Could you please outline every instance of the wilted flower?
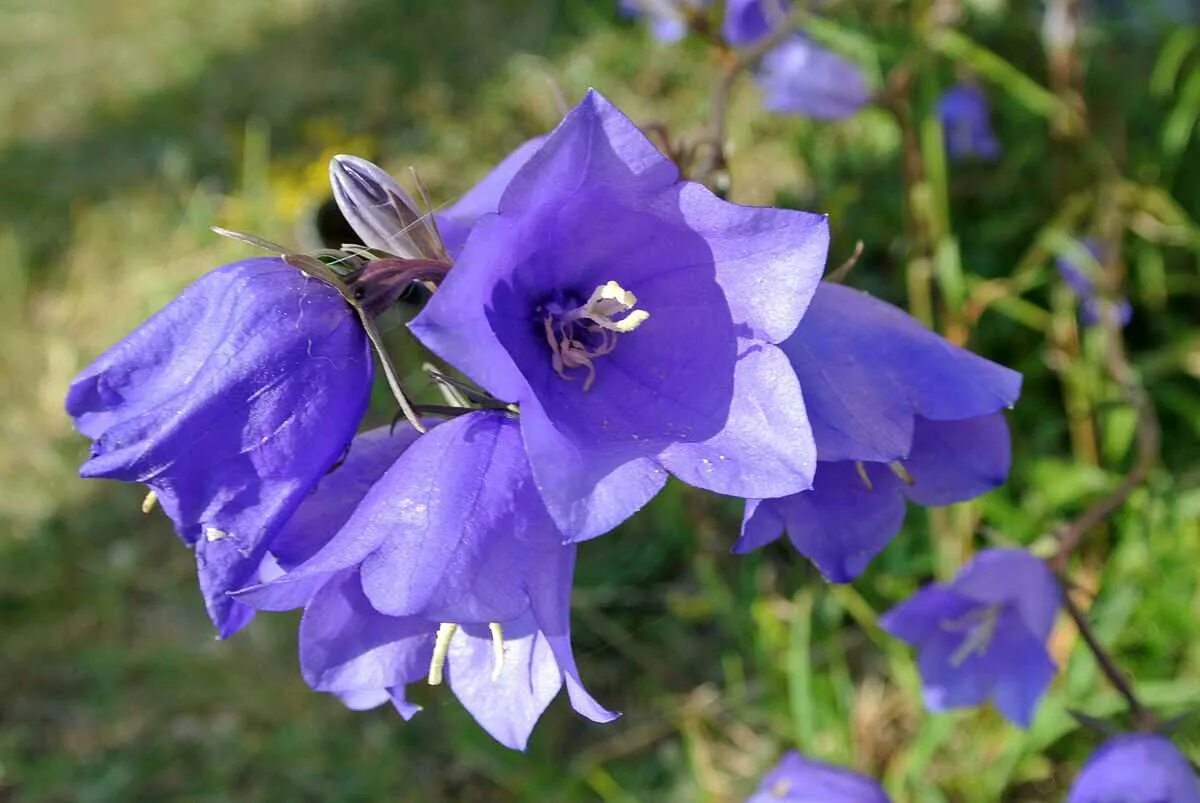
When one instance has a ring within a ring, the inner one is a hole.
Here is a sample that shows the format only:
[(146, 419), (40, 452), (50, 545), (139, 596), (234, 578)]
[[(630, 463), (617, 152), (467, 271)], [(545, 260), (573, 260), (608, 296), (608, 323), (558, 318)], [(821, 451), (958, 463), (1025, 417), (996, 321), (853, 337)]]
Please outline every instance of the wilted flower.
[(822, 216), (793, 211), (744, 207), (721, 201), (701, 185), (679, 181), (677, 170), (619, 110), (591, 91), (511, 181), (495, 214), (479, 219), (446, 281), (410, 328), (425, 344), (497, 398), (519, 404), (521, 429), (536, 484), (556, 524), (573, 540), (599, 535), (622, 521), (659, 491), (669, 472), (694, 485), (723, 493), (751, 497), (784, 495), (808, 487), (814, 465), (811, 438), (798, 382), (783, 353), (775, 345), (794, 330), (817, 282), (827, 248), (827, 224)]
[(179, 297), (95, 361), (72, 382), (65, 405), (80, 432), (94, 440), (90, 458), (80, 469), (80, 475), (142, 483), (151, 489), (147, 510), (156, 498), (185, 542), (195, 547), (202, 591), (211, 617), (223, 637), (233, 634), (253, 615), (225, 594), (251, 581), (275, 533), (346, 449), (366, 408), (372, 380), (371, 350), (358, 317), (337, 290), (274, 257), (232, 263), (210, 272), (182, 292)]
[(722, 32), (727, 43), (740, 46), (750, 44), (768, 34), (785, 20), (791, 4), (789, 0), (727, 0)]
[(795, 751), (789, 751), (772, 770), (765, 775), (759, 787), (745, 803), (889, 803), (889, 798), (879, 784), (864, 776), (846, 769), (807, 758)]
[(1020, 549), (995, 549), (983, 551), (970, 561), (951, 583), (932, 583), (881, 617), (880, 624), (889, 633), (917, 647), (919, 668), (924, 684), (925, 705), (935, 711), (981, 704), (990, 697), (1003, 716), (1025, 728), (1030, 724), (1037, 702), (1053, 678), (1056, 668), (1045, 647), (1060, 604), (1060, 590), (1056, 579), (1044, 562)]
[(581, 684), (570, 647), (569, 604), (575, 547), (563, 545), (563, 537), (549, 517), (534, 485), (517, 422), (501, 412), (473, 412), (436, 426), (406, 449), (362, 496), (378, 464), (378, 443), (356, 464), (354, 448), (345, 467), (354, 475), (341, 486), (321, 486), (312, 499), (314, 506), (331, 504), (344, 512), (348, 498), (361, 500), (335, 535), (329, 538), (329, 518), (292, 533), (312, 556), (272, 581), (237, 594), (240, 601), (274, 611), (305, 605), (300, 634), (302, 674), (314, 689), (337, 694), (355, 708), (392, 700), (405, 717), (418, 710), (404, 698), (404, 685), (423, 680), (438, 686), (443, 678), (480, 724), (500, 742), (520, 750), (539, 716), (564, 683), (574, 708), (592, 720), (605, 723), (617, 716), (598, 705)]
[(1166, 737), (1149, 733), (1120, 735), (1108, 741), (1090, 757), (1070, 791), (1067, 803), (1200, 803), (1200, 785), (1190, 763)]
[(764, 93), (764, 104), (767, 110), (824, 119), (836, 119), (852, 115), (869, 102), (871, 96), (863, 71), (849, 59), (819, 46), (804, 36), (796, 35), (769, 51), (762, 59), (756, 78)]
[(656, 39), (665, 43), (672, 43), (680, 40), (687, 34), (689, 26), (689, 17), (707, 4), (707, 0), (620, 0), (620, 11), (629, 16), (647, 16), (649, 21), (652, 33)]
[(1128, 324), (1132, 316), (1132, 309), (1128, 300), (1124, 298), (1109, 300), (1098, 294), (1092, 275), (1104, 257), (1103, 248), (1099, 241), (1093, 238), (1086, 238), (1079, 243), (1089, 258), (1080, 259), (1073, 254), (1063, 254), (1056, 259), (1055, 264), (1063, 280), (1075, 293), (1079, 299), (1080, 320), (1086, 326), (1094, 326), (1100, 322), (1105, 311), (1111, 306), (1115, 314), (1117, 323), (1121, 328)]
[(948, 155), (954, 160), (970, 159), (993, 160), (999, 157), (1001, 148), (992, 131), (988, 106), (984, 94), (978, 87), (968, 84), (959, 84), (944, 93), (938, 105)]
[(973, 498), (1003, 483), (1009, 469), (1012, 450), (1002, 410), (1017, 401), (1021, 375), (954, 346), (893, 305), (842, 285), (821, 282), (800, 325), (782, 345), (803, 387), (819, 461), (812, 490), (782, 498), (749, 501), (736, 552), (746, 552), (777, 539), (786, 528), (790, 541), (833, 582), (846, 582), (856, 577), (901, 528), (908, 499), (922, 505), (944, 505)]

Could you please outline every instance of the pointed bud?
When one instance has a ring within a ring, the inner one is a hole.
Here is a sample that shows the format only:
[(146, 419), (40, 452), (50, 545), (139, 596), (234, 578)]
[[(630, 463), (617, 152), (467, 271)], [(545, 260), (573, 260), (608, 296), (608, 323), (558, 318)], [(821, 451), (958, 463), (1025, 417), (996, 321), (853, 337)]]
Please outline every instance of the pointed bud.
[(367, 246), (406, 259), (439, 259), (444, 257), (444, 249), (429, 216), (419, 213), (415, 202), (390, 175), (369, 161), (348, 155), (337, 155), (330, 162), (330, 176), (333, 195), (346, 220)]

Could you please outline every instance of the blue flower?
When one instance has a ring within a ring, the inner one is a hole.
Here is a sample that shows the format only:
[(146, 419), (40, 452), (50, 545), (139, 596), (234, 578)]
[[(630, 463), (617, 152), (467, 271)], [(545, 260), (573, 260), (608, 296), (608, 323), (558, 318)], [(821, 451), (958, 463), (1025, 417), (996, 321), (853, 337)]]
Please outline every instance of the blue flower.
[(789, 751), (764, 777), (755, 793), (747, 799), (745, 803), (890, 803), (889, 798), (879, 784), (864, 776), (846, 769), (808, 758), (795, 751)]
[(1016, 548), (984, 550), (969, 562), (952, 582), (931, 584), (888, 612), (879, 621), (884, 630), (918, 648), (918, 665), (924, 684), (924, 697), (927, 707), (935, 711), (978, 705), (990, 698), (1003, 715), (1018, 726), (1029, 727), (1037, 703), (1057, 671), (1045, 647), (1060, 605), (1060, 587), (1044, 561)]
[(705, 6), (708, 0), (621, 0), (619, 7), (622, 13), (628, 16), (647, 16), (653, 36), (660, 41), (666, 43), (673, 43), (685, 38), (689, 27), (689, 16)]
[(79, 431), (93, 440), (91, 457), (80, 469), (81, 476), (147, 484), (185, 542), (195, 547), (201, 587), (210, 616), (222, 636), (229, 636), (248, 621), (253, 611), (235, 603), (226, 592), (251, 582), (274, 536), (307, 494), (344, 453), (365, 411), (372, 381), (372, 361), (369, 343), (358, 317), (337, 290), (273, 257), (229, 264), (210, 272), (182, 292), (178, 298), (101, 356), (72, 382), (65, 404)]
[(1200, 784), (1189, 762), (1165, 736), (1149, 733), (1122, 734), (1109, 740), (1090, 757), (1070, 791), (1066, 803), (1200, 803)]
[(947, 151), (952, 160), (961, 160), (975, 158), (982, 160), (995, 160), (1000, 156), (1001, 148), (992, 131), (986, 98), (980, 89), (970, 84), (959, 84), (944, 93), (938, 105)]
[(1086, 238), (1078, 244), (1083, 250), (1083, 260), (1074, 254), (1063, 254), (1056, 259), (1055, 264), (1064, 282), (1073, 290), (1079, 300), (1080, 321), (1086, 326), (1094, 326), (1100, 322), (1105, 311), (1112, 307), (1118, 326), (1124, 327), (1131, 321), (1132, 307), (1126, 298), (1107, 299), (1100, 294), (1092, 277), (1104, 257), (1103, 247), (1095, 238)]
[(794, 330), (817, 282), (825, 258), (828, 234), (824, 217), (793, 211), (745, 207), (723, 202), (702, 186), (679, 181), (677, 169), (612, 105), (592, 91), (507, 185), (496, 212), (477, 221), (452, 272), (410, 328), (427, 346), (497, 398), (519, 405), (521, 430), (537, 486), (557, 526), (575, 541), (608, 531), (637, 510), (661, 488), (669, 472), (698, 487), (744, 497), (779, 496), (808, 488), (814, 464), (811, 438), (798, 381), (777, 344)]
[(861, 68), (845, 57), (821, 47), (802, 35), (794, 35), (764, 55), (755, 78), (764, 92), (764, 106), (771, 111), (824, 119), (837, 119), (853, 115), (870, 101), (871, 94)]
[(313, 516), (287, 532), (282, 573), (236, 594), (240, 602), (268, 611), (305, 607), (300, 632), (301, 673), (315, 690), (336, 694), (352, 707), (367, 707), (390, 700), (406, 718), (418, 711), (405, 697), (405, 686), (419, 681), (438, 686), (444, 681), (484, 729), (504, 745), (521, 750), (541, 713), (564, 684), (575, 710), (596, 722), (608, 722), (617, 716), (600, 706), (583, 688), (570, 647), (569, 604), (575, 552), (549, 517), (535, 487), (517, 423), (505, 413), (475, 411), (439, 425), (418, 439), (398, 442), (381, 432), (358, 439), (346, 462), (310, 499)]
[(771, 542), (787, 531), (790, 541), (833, 582), (849, 582), (896, 535), (905, 519), (906, 499), (922, 505), (944, 505), (973, 498), (1004, 482), (1011, 460), (1009, 435), (1002, 411), (1019, 397), (1020, 375), (951, 344), (896, 307), (843, 285), (821, 283), (800, 325), (782, 345), (803, 387), (819, 461), (812, 490), (786, 497), (749, 501), (735, 552), (746, 552)]
[(738, 46), (751, 44), (771, 32), (775, 27), (783, 22), (791, 5), (789, 0), (727, 0), (722, 32), (727, 43)]

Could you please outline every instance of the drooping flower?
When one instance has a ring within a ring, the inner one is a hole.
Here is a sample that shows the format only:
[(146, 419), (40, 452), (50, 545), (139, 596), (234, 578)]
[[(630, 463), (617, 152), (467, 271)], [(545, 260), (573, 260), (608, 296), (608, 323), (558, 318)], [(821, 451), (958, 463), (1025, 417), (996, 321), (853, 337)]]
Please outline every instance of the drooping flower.
[(799, 327), (781, 346), (799, 377), (813, 430), (819, 463), (812, 490), (786, 497), (749, 501), (735, 552), (745, 552), (769, 543), (783, 534), (833, 582), (852, 581), (902, 527), (908, 499), (920, 505), (944, 505), (973, 498), (1003, 483), (1011, 461), (1009, 434), (1001, 410), (1014, 404), (1020, 392), (1020, 375), (949, 343), (895, 306), (843, 285), (821, 283)]
[(993, 160), (999, 157), (1001, 150), (1000, 145), (992, 130), (987, 100), (979, 88), (970, 84), (958, 84), (943, 94), (938, 104), (938, 108), (948, 155), (953, 161), (970, 159)]
[(748, 45), (767, 35), (785, 20), (791, 4), (789, 0), (727, 0), (725, 10), (722, 32), (727, 43), (737, 46)]
[[(269, 582), (238, 592), (239, 601), (267, 611), (305, 606), (300, 635), (302, 673), (313, 689), (336, 694), (354, 708), (391, 701), (406, 718), (418, 711), (405, 697), (404, 686), (421, 680), (439, 686), (444, 677), (465, 707), (494, 738), (513, 749), (522, 749), (538, 717), (564, 684), (574, 709), (596, 722), (615, 718), (583, 689), (570, 647), (569, 602), (575, 552), (551, 521), (535, 487), (517, 423), (504, 413), (479, 411), (440, 424), (415, 441), (362, 495), (366, 482), (352, 481), (358, 503), (335, 535), (329, 536), (329, 518), (292, 533), (310, 557)], [(321, 486), (311, 500), (318, 511), (347, 489)], [(372, 472), (349, 466), (364, 481)], [(333, 507), (346, 511), (345, 497)]]
[(478, 220), (451, 274), (410, 328), (426, 345), (497, 398), (520, 405), (520, 425), (535, 481), (556, 524), (573, 540), (596, 536), (624, 520), (660, 490), (669, 471), (690, 484), (718, 492), (746, 496), (779, 496), (809, 487), (813, 466), (812, 444), (799, 385), (777, 343), (792, 333), (811, 295), (826, 255), (828, 236), (825, 218), (801, 212), (743, 207), (721, 201), (701, 185), (679, 181), (677, 170), (621, 112), (592, 91), (513, 178), (494, 213)]
[(359, 319), (337, 290), (275, 258), (255, 258), (213, 270), (183, 291), (178, 298), (101, 356), (72, 382), (65, 404), (79, 431), (93, 440), (90, 459), (81, 467), (80, 475), (146, 484), (185, 542), (195, 547), (201, 587), (210, 616), (223, 637), (247, 623), (253, 611), (230, 600), (226, 593), (251, 581), (275, 533), (346, 449), (365, 411), (372, 381), (372, 353)]
[(1099, 241), (1089, 237), (1078, 243), (1084, 252), (1078, 256), (1067, 253), (1059, 256), (1054, 263), (1064, 281), (1078, 297), (1080, 320), (1086, 326), (1094, 326), (1101, 322), (1106, 311), (1111, 308), (1119, 327), (1127, 326), (1132, 316), (1132, 308), (1127, 298), (1107, 299), (1099, 293), (1092, 276), (1104, 258), (1103, 247)]
[(795, 751), (789, 751), (772, 770), (765, 775), (755, 793), (745, 803), (890, 803), (889, 798), (877, 782), (847, 769), (808, 758)]
[(880, 626), (893, 635), (917, 647), (926, 706), (935, 711), (978, 705), (990, 698), (1003, 715), (1018, 726), (1029, 727), (1037, 702), (1053, 678), (1056, 668), (1045, 647), (1060, 604), (1060, 587), (1044, 561), (1018, 549), (992, 549), (978, 553), (951, 582), (930, 584), (880, 618)]
[(619, 7), (622, 13), (628, 16), (647, 16), (653, 37), (664, 43), (673, 43), (685, 38), (689, 28), (689, 16), (707, 5), (707, 0), (621, 0)]
[(796, 34), (764, 55), (755, 77), (764, 93), (764, 105), (769, 111), (826, 119), (838, 119), (853, 115), (871, 100), (871, 94), (861, 68), (847, 58), (817, 45), (804, 36)]
[(1150, 733), (1131, 733), (1114, 737), (1101, 746), (1088, 760), (1070, 791), (1066, 803), (1200, 803), (1200, 782), (1188, 761), (1167, 737)]

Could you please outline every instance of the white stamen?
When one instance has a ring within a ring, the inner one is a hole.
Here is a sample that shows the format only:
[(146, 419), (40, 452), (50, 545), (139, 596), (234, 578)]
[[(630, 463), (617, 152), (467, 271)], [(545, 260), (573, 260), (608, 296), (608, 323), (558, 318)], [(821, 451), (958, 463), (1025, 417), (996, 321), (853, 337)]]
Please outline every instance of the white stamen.
[(157, 503), (157, 496), (155, 491), (151, 490), (146, 495), (141, 504), (141, 510), (143, 514), (148, 514), (153, 510)]
[(868, 491), (874, 491), (874, 486), (872, 481), (869, 476), (863, 461), (855, 461), (855, 469), (858, 476)]
[[(578, 317), (586, 319), (605, 329), (621, 333), (627, 333), (637, 328), (651, 316), (646, 310), (634, 310), (638, 299), (632, 292), (625, 290), (618, 282), (610, 281), (594, 289), (585, 305), (576, 311)], [(614, 320), (615, 315), (627, 313), (621, 320)]]
[(998, 603), (981, 608), (974, 608), (958, 619), (942, 621), (941, 628), (951, 632), (966, 632), (966, 636), (950, 658), (951, 667), (958, 668), (974, 654), (984, 655), (993, 638), (1003, 606)]
[(441, 685), (443, 678), (443, 671), (452, 638), (458, 629), (458, 625), (453, 623), (441, 623), (439, 627), (436, 636), (434, 648), (430, 664), (427, 681), (429, 686)]
[(915, 479), (903, 464), (898, 461), (893, 461), (888, 464), (893, 473), (907, 486), (911, 486), (915, 484)]
[(504, 658), (504, 643), (502, 627), (499, 623), (489, 623), (489, 628), (492, 640), (493, 656), (493, 668), (491, 676), (491, 681), (498, 681), (502, 674)]
[[(583, 368), (588, 372), (582, 387), (586, 393), (595, 381), (594, 359), (611, 353), (616, 347), (618, 334), (628, 333), (636, 329), (650, 317), (649, 311), (634, 309), (638, 298), (614, 281), (609, 281), (594, 290), (586, 303), (573, 309), (546, 315), (543, 322), (547, 342), (551, 349), (551, 360), (554, 371), (563, 379), (573, 379), (566, 372), (573, 368)], [(600, 343), (593, 345), (586, 345), (597, 338)]]
[(203, 534), (207, 541), (214, 542), (227, 538), (229, 534), (219, 529), (212, 527), (206, 527)]

